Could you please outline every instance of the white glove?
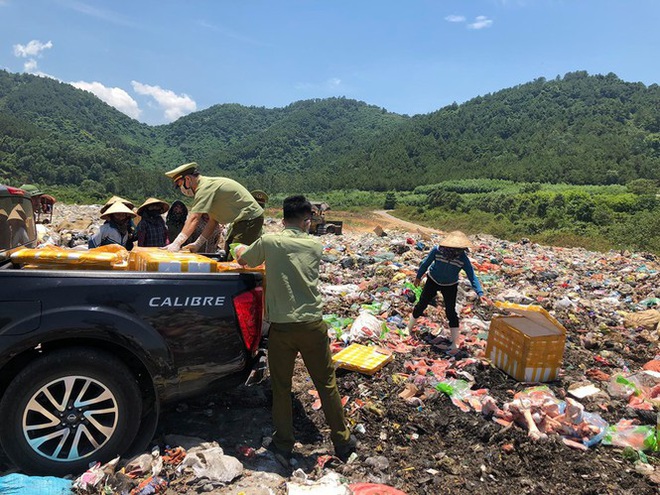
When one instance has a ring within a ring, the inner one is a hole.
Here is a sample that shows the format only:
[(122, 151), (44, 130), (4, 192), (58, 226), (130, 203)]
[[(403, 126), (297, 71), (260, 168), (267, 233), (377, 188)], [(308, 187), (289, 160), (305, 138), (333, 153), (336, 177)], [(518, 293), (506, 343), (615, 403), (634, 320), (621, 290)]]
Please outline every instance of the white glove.
[(207, 243), (207, 239), (202, 235), (200, 235), (195, 242), (186, 245), (184, 248), (185, 249), (193, 253), (197, 252)]
[(238, 244), (240, 245), (236, 246), (234, 250), (235, 256), (237, 260), (241, 258), (242, 254), (246, 251), (249, 246), (248, 246), (244, 244)]
[(173, 242), (166, 246), (164, 249), (169, 251), (172, 252), (177, 252), (181, 250), (181, 247), (186, 240), (187, 240), (187, 236), (186, 236), (182, 233), (180, 233)]

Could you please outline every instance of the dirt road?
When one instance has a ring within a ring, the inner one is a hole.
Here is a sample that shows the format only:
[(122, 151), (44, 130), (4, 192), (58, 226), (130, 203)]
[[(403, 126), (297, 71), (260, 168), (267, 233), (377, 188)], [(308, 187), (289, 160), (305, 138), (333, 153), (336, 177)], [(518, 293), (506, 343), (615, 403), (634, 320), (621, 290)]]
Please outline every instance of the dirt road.
[(410, 222), (400, 219), (392, 215), (385, 210), (377, 210), (377, 211), (372, 212), (381, 217), (395, 227), (398, 227), (410, 230), (412, 232), (422, 232), (430, 234), (442, 234), (443, 232), (439, 230), (426, 227)]
[(368, 232), (373, 230), (376, 226), (380, 226), (385, 231), (393, 229), (405, 230), (411, 232), (417, 232), (430, 235), (435, 234), (441, 234), (442, 231), (426, 227), (400, 219), (392, 215), (387, 210), (377, 210), (369, 212), (334, 211), (328, 217), (335, 218), (344, 222), (344, 230), (347, 232)]

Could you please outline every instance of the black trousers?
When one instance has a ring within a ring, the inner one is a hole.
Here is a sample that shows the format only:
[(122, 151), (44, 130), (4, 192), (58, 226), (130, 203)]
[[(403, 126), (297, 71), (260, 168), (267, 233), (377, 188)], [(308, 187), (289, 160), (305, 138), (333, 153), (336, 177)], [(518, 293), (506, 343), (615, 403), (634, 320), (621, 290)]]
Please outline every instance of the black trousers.
[(459, 319), (456, 310), (456, 301), (457, 297), (458, 283), (451, 285), (438, 285), (428, 276), (423, 288), (419, 302), (414, 306), (412, 315), (415, 318), (422, 316), (429, 304), (437, 294), (438, 290), (442, 293), (445, 310), (445, 313), (448, 319), (450, 327), (459, 327)]

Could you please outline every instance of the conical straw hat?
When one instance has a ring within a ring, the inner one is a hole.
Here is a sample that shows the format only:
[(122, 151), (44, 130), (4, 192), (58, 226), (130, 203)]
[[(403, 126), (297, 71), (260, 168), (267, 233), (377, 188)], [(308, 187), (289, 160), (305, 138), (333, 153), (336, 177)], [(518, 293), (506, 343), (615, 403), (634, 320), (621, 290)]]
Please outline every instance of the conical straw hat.
[(127, 207), (124, 203), (120, 202), (115, 202), (107, 208), (105, 212), (99, 217), (102, 219), (108, 219), (109, 215), (115, 214), (122, 213), (130, 215), (131, 217), (135, 217), (136, 213), (131, 209)]
[(468, 249), (473, 247), (472, 243), (464, 233), (460, 231), (451, 231), (438, 245), (443, 247), (458, 248)]
[(25, 219), (24, 213), (22, 209), (19, 212), (19, 207), (18, 206), (12, 210), (9, 215), (8, 218), (9, 221), (16, 220), (18, 220), (22, 222), (26, 220)]
[(169, 209), (169, 204), (162, 200), (156, 198), (150, 197), (137, 209), (137, 214), (141, 216), (143, 209), (150, 205), (157, 204), (161, 206), (161, 214), (166, 213)]
[(117, 202), (120, 202), (127, 206), (128, 208), (132, 209), (134, 208), (134, 204), (130, 201), (125, 199), (118, 196), (113, 196), (103, 205), (105, 206), (101, 207), (100, 212), (102, 214), (113, 204)]

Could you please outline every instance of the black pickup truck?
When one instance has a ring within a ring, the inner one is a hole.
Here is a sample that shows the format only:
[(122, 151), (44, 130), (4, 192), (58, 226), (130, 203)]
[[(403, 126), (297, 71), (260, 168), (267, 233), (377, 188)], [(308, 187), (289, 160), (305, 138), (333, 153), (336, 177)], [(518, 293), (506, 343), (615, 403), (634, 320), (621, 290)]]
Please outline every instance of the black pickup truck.
[[(91, 461), (107, 461), (114, 456), (144, 450), (154, 435), (161, 403), (207, 392), (217, 386), (230, 386), (257, 380), (263, 369), (262, 330), (262, 276), (258, 273), (170, 273), (92, 270), (56, 270), (22, 269), (13, 265), (8, 255), (17, 248), (34, 245), (36, 237), (30, 201), (22, 190), (0, 186), (0, 441), (5, 452), (15, 464), (27, 473), (60, 475), (85, 471)], [(19, 204), (24, 213), (26, 236), (4, 220), (3, 212), (14, 212)]]

